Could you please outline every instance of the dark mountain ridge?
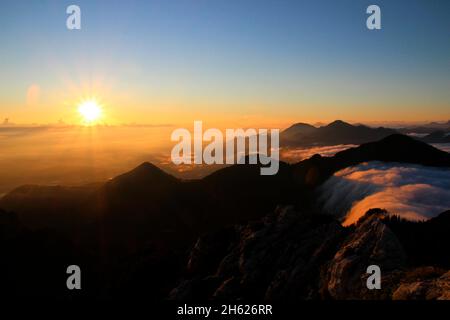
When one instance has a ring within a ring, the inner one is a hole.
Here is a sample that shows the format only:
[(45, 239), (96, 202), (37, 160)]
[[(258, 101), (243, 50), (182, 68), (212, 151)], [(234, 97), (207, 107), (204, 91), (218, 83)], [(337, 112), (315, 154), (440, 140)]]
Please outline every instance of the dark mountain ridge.
[(365, 162), (373, 161), (394, 162), (415, 164), (427, 166), (444, 167), (450, 167), (450, 154), (446, 152), (439, 150), (425, 143), (404, 135), (395, 134), (376, 142), (367, 143), (355, 148), (352, 148), (339, 152), (334, 157), (323, 157), (316, 155), (306, 160), (300, 162), (292, 166), (293, 174), (295, 180), (302, 185), (310, 187), (318, 186), (334, 173), (339, 170)]
[[(340, 152), (332, 157), (316, 156), (293, 165), (281, 162), (279, 174), (272, 176), (260, 176), (260, 165), (234, 165), (217, 171), (203, 179), (182, 181), (168, 174), (151, 164), (146, 163), (101, 185), (91, 186), (82, 192), (77, 189), (62, 189), (67, 195), (58, 200), (59, 190), (36, 187), (17, 188), (0, 201), (0, 207), (17, 213), (12, 217), (5, 213), (0, 213), (0, 223), (5, 215), (1, 233), (9, 238), (3, 246), (8, 248), (9, 263), (16, 264), (21, 259), (13, 252), (32, 241), (39, 244), (37, 251), (43, 250), (55, 238), (62, 245), (52, 248), (56, 252), (67, 250), (71, 255), (61, 255), (57, 260), (63, 265), (74, 257), (87, 265), (87, 274), (94, 278), (99, 271), (102, 275), (90, 292), (110, 296), (122, 295), (126, 292), (163, 297), (176, 285), (179, 278), (185, 272), (182, 261), (187, 260), (187, 251), (199, 236), (206, 233), (218, 234), (222, 241), (219, 247), (212, 243), (218, 262), (223, 259), (221, 253), (243, 236), (227, 230), (243, 230), (248, 256), (245, 276), (248, 286), (241, 287), (235, 278), (228, 281), (227, 286), (241, 288), (250, 296), (260, 294), (255, 291), (248, 291), (256, 282), (263, 286), (270, 284), (266, 278), (267, 270), (253, 263), (252, 252), (255, 243), (246, 231), (260, 228), (274, 212), (279, 212), (269, 221), (278, 221), (284, 226), (268, 225), (259, 245), (262, 255), (258, 262), (271, 261), (300, 240), (306, 247), (298, 252), (296, 265), (312, 253), (311, 248), (330, 239), (298, 275), (298, 281), (282, 281), (283, 273), (278, 274), (280, 280), (271, 284), (267, 297), (282, 297), (283, 288), (290, 287), (286, 292), (294, 294), (299, 283), (310, 289), (313, 285), (309, 280), (322, 278), (318, 272), (320, 266), (330, 258), (343, 243), (351, 229), (343, 229), (334, 218), (321, 215), (314, 208), (314, 189), (336, 171), (352, 165), (373, 160), (450, 167), (450, 154), (407, 136), (392, 135), (384, 139)], [(329, 280), (326, 291), (335, 298), (346, 297)], [(293, 205), (293, 214), (274, 210), (280, 205)], [(299, 296), (325, 297), (317, 291), (304, 291)], [(303, 232), (290, 234), (291, 222), (298, 225)], [(274, 265), (273, 273), (277, 274), (289, 254), (281, 256), (280, 268)], [(267, 239), (274, 239), (274, 249), (266, 253)], [(40, 233), (43, 227), (56, 231)], [(211, 279), (219, 284), (228, 279)], [(152, 293), (145, 293), (146, 287), (153, 287)], [(5, 274), (17, 272), (8, 267)], [(305, 217), (297, 221), (298, 211)], [(332, 126), (347, 127), (342, 122)], [(267, 280), (258, 283), (259, 275)], [(46, 217), (35, 226), (36, 219)], [(223, 268), (236, 268), (235, 263)], [(37, 200), (40, 204), (37, 211), (35, 205)], [(251, 229), (240, 229), (248, 224)], [(332, 238), (321, 236), (323, 232)], [(342, 262), (336, 259), (336, 267)], [(46, 210), (52, 213), (46, 216)]]
[(413, 133), (418, 134), (429, 134), (440, 130), (448, 132), (450, 131), (450, 120), (446, 122), (433, 122), (422, 125), (408, 127), (400, 128), (399, 127), (398, 131), (405, 134), (409, 134)]
[[(101, 185), (74, 188), (50, 187), (21, 187), (11, 192), (0, 200), (0, 207), (17, 212), (25, 223), (33, 221), (32, 217), (38, 203), (39, 212), (43, 211), (56, 212), (61, 209), (68, 213), (76, 214), (76, 206), (80, 209), (80, 216), (89, 216), (89, 223), (96, 217), (106, 218), (110, 216), (129, 218), (135, 216), (144, 219), (150, 214), (166, 219), (172, 214), (180, 217), (186, 214), (183, 220), (194, 220), (202, 225), (233, 223), (259, 217), (263, 209), (270, 213), (278, 204), (296, 204), (302, 196), (301, 192), (305, 191), (309, 195), (312, 188), (319, 185), (335, 172), (346, 167), (369, 161), (400, 162), (429, 166), (450, 167), (450, 154), (407, 136), (395, 134), (376, 142), (367, 143), (355, 148), (344, 150), (331, 157), (322, 157), (317, 155), (293, 165), (281, 162), (278, 174), (271, 176), (260, 176), (259, 165), (235, 165), (221, 169), (202, 179), (182, 181), (166, 173), (150, 163), (146, 163)], [(213, 218), (208, 212), (212, 206), (216, 209)], [(336, 123), (334, 125), (341, 126), (346, 124)]]
[(296, 124), (283, 131), (280, 136), (280, 145), (284, 147), (300, 147), (321, 146), (345, 144), (361, 144), (379, 140), (393, 134), (397, 133), (397, 130), (382, 127), (374, 128), (362, 125), (352, 125), (341, 120), (337, 120), (327, 125), (316, 128), (317, 127), (302, 123)]

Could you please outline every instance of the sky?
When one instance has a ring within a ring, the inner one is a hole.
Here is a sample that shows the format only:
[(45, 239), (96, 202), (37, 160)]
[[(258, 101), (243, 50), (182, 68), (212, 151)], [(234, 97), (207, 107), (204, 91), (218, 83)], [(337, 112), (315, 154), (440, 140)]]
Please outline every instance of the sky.
[[(103, 107), (103, 123), (113, 124), (134, 123), (157, 125), (176, 125), (199, 120), (225, 126), (280, 126), (299, 121), (312, 122), (339, 119), (362, 122), (381, 121), (448, 121), (450, 117), (450, 0), (402, 0), (392, 1), (370, 0), (320, 0), (310, 1), (292, 0), (180, 0), (116, 1), (112, 0), (30, 1), (2, 0), (0, 4), (0, 120), (7, 118), (14, 123), (80, 123), (77, 107), (84, 99), (95, 98)], [(382, 29), (371, 31), (366, 28), (366, 7), (375, 3), (381, 7)], [(66, 25), (66, 7), (76, 3), (81, 9), (81, 30), (67, 30)]]

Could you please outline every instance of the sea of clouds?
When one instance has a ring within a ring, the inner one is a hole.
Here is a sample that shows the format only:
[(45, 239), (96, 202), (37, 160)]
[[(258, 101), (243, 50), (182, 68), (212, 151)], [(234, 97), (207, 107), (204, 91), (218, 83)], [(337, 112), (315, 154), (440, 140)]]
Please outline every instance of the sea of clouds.
[(388, 210), (390, 214), (394, 214), (410, 220), (426, 220), (436, 216), (445, 211), (450, 209), (450, 169), (429, 167), (399, 163), (386, 163), (374, 161), (347, 168), (336, 173), (321, 186), (320, 193), (320, 202), (326, 212), (338, 215), (342, 220), (343, 225), (349, 225), (355, 222), (371, 208), (380, 208)]
[(339, 144), (341, 145), (323, 146), (312, 147), (304, 148), (306, 147), (298, 148), (289, 148), (281, 149), (280, 154), (281, 160), (285, 161), (289, 163), (295, 163), (309, 158), (316, 154), (318, 154), (324, 157), (330, 157), (341, 151), (351, 148), (357, 147), (359, 145), (347, 144)]

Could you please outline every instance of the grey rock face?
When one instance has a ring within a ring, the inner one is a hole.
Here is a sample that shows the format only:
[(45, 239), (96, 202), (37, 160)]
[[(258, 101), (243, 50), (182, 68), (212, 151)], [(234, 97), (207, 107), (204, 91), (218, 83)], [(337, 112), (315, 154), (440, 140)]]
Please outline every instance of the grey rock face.
[[(169, 298), (175, 300), (213, 300), (230, 301), (249, 300), (293, 302), (308, 299), (335, 299), (339, 300), (356, 299), (449, 299), (450, 290), (449, 286), (450, 272), (440, 269), (413, 270), (408, 263), (408, 258), (402, 245), (395, 234), (384, 222), (386, 211), (377, 209), (371, 210), (353, 226), (346, 228), (342, 227), (335, 218), (329, 216), (309, 214), (296, 211), (291, 207), (281, 207), (261, 220), (242, 226), (235, 226), (214, 234), (205, 235), (199, 239), (191, 252), (187, 267), (187, 275), (171, 293)], [(366, 283), (369, 275), (366, 268), (371, 265), (378, 265), (381, 270), (381, 290), (369, 290)]]
[(402, 271), (406, 264), (406, 255), (399, 241), (393, 233), (381, 220), (384, 215), (380, 212), (371, 214), (367, 214), (357, 223), (355, 231), (349, 236), (335, 255), (330, 264), (329, 271), (328, 291), (334, 299), (367, 299), (386, 298), (389, 294), (389, 290), (368, 290), (366, 285), (367, 275), (366, 270), (369, 265), (378, 265), (382, 271), (383, 284), (385, 286)]

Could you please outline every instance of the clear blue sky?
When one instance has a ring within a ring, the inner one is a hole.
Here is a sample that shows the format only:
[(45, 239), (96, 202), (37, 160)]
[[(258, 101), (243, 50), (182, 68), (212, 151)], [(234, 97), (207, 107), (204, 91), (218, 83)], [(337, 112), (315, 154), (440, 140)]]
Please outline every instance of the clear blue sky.
[[(138, 122), (153, 117), (162, 121), (174, 114), (216, 115), (276, 117), (292, 117), (296, 119), (319, 120), (337, 118), (371, 120), (442, 120), (450, 117), (450, 0), (400, 0), (328, 0), (303, 1), (267, 0), (203, 0), (113, 1), (109, 0), (33, 1), (2, 0), (0, 4), (0, 117), (10, 117), (19, 121), (53, 121), (59, 118), (70, 118), (70, 107), (79, 95), (98, 95), (111, 109), (112, 118)], [(82, 13), (82, 31), (68, 31), (65, 26), (66, 7), (71, 4), (80, 5)], [(382, 31), (367, 31), (365, 10), (369, 4), (378, 4), (382, 11)], [(39, 110), (27, 105), (27, 95), (33, 85), (38, 88)]]

